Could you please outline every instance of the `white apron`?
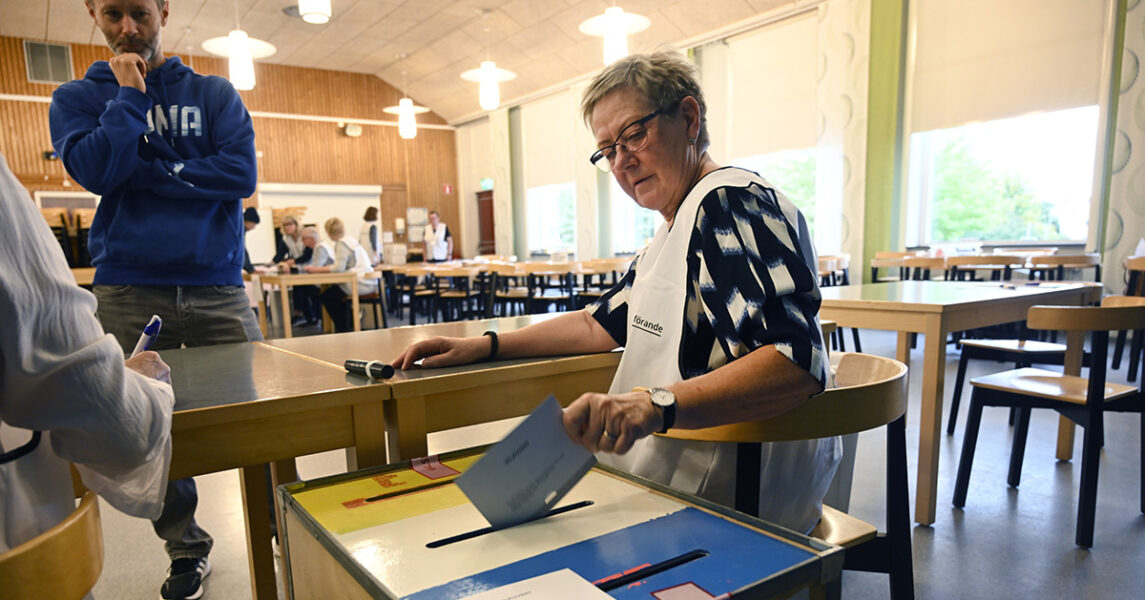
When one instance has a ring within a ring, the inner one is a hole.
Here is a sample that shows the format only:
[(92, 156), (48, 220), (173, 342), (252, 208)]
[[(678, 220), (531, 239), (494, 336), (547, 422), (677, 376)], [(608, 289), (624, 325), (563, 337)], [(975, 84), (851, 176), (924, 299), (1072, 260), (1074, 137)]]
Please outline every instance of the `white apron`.
[[(627, 393), (635, 387), (664, 387), (682, 380), (679, 365), (688, 280), (687, 252), (701, 200), (710, 192), (721, 187), (746, 187), (753, 183), (769, 187), (757, 174), (737, 168), (721, 168), (703, 177), (689, 193), (676, 213), (673, 227), (661, 225), (636, 267), (636, 276), (628, 302), (627, 344), (609, 393)], [(842, 454), (839, 438), (763, 444), (759, 517), (802, 532), (810, 531), (819, 520), (822, 500)], [(731, 507), (734, 503), (736, 444), (686, 441), (650, 436), (637, 441), (626, 455), (598, 454), (603, 463)], [(805, 223), (793, 204), (779, 196), (785, 217), (796, 226), (805, 258), (817, 269), (817, 262)]]
[[(0, 549), (0, 553), (16, 546), (55, 526), (75, 510), (74, 492), (67, 463), (55, 455), (51, 448), (50, 433), (44, 433), (39, 442), (30, 453), (0, 464)], [(0, 453), (14, 451), (29, 443), (31, 431), (11, 427), (0, 421)]]

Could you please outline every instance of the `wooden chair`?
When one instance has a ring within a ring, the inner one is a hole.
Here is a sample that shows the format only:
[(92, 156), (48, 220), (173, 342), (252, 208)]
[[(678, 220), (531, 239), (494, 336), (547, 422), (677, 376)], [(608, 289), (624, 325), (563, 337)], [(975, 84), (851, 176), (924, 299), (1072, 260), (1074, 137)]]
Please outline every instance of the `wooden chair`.
[(907, 366), (890, 358), (853, 353), (833, 353), (831, 359), (836, 366), (835, 386), (791, 411), (770, 419), (696, 430), (671, 429), (665, 436), (680, 439), (737, 443), (736, 509), (754, 515), (758, 506), (760, 459), (759, 444), (763, 442), (803, 440), (855, 433), (886, 425), (886, 460), (886, 533), (879, 533), (875, 527), (824, 504), (822, 520), (811, 535), (845, 548), (845, 569), (889, 573), (892, 598), (913, 598), (913, 576), (905, 430), (905, 414), (907, 398)]
[(94, 493), (86, 492), (77, 509), (63, 521), (40, 535), (0, 555), (0, 598), (37, 598), (67, 600), (79, 600), (88, 594), (99, 578), (103, 564), (103, 551), (98, 499)]
[(946, 267), (946, 257), (913, 256), (902, 258), (902, 268), (904, 272), (904, 278), (917, 281), (928, 281), (934, 279), (933, 274), (936, 273), (940, 274), (942, 279), (948, 279), (948, 273)]
[(820, 261), (826, 259), (834, 261), (834, 267), (831, 274), (835, 281), (835, 285), (850, 285), (849, 275), (850, 263), (850, 254), (844, 253), (837, 254), (823, 255), (819, 256)]
[(67, 208), (59, 207), (40, 208), (42, 215), (52, 231), (64, 254), (66, 261), (69, 266), (74, 268), (76, 265), (74, 259), (69, 234), (70, 222)]
[[(1126, 296), (1145, 296), (1145, 256), (1140, 257), (1131, 257), (1126, 260), (1125, 267), (1127, 279)], [(1128, 381), (1132, 382), (1136, 381), (1138, 360), (1145, 351), (1145, 330), (1139, 330), (1134, 332), (1130, 345), (1130, 357), (1128, 371)], [(1114, 353), (1111, 365), (1111, 369), (1119, 369), (1127, 337), (1126, 330), (1121, 330), (1117, 333)]]
[(527, 312), (531, 314), (549, 312), (552, 307), (558, 310), (574, 310), (574, 273), (579, 270), (579, 264), (575, 262), (539, 262), (526, 264), (528, 292)]
[[(1141, 412), (1145, 400), (1141, 388), (1106, 382), (1109, 332), (1128, 326), (1134, 329), (1145, 328), (1145, 298), (1111, 296), (1104, 300), (1101, 307), (1034, 306), (1028, 312), (1029, 327), (1067, 331), (1069, 335), (1065, 374), (1034, 368), (1023, 368), (972, 379), (973, 390), (952, 504), (960, 508), (965, 506), (983, 406), (1005, 406), (1017, 408), (1018, 415), (1014, 433), (1008, 478), (1009, 486), (1019, 486), (1031, 408), (1050, 408), (1084, 427), (1083, 451), (1075, 543), (1085, 548), (1092, 547), (1096, 504), (1098, 468), (1104, 438), (1103, 417), (1105, 411)], [(1088, 379), (1080, 376), (1084, 334), (1091, 332), (1091, 361)], [(1141, 483), (1141, 510), (1145, 513), (1145, 478)], [(1145, 465), (1145, 439), (1141, 439), (1140, 448), (1142, 464)]]
[(998, 254), (987, 254), (983, 255), (948, 256), (946, 262), (950, 280), (977, 280), (977, 271), (982, 270), (989, 271), (991, 280), (1010, 280), (1014, 269), (1024, 266), (1026, 262), (1025, 256)]
[[(366, 292), (360, 289), (359, 300), (359, 304), (363, 306), (371, 306), (374, 313), (374, 317), (375, 329), (380, 328), (388, 328), (388, 324), (384, 278), (382, 277), (382, 273), (374, 271), (366, 276), (369, 278), (376, 281), (376, 291)], [(352, 302), (352, 299), (347, 297), (344, 301)], [(359, 286), (364, 285), (360, 281)]]
[[(840, 261), (846, 260), (836, 255), (818, 256), (818, 274), (820, 287), (829, 287), (847, 284), (848, 278), (840, 272)], [(831, 338), (833, 347), (841, 351), (846, 351), (845, 340), (842, 329), (835, 331)], [(861, 341), (858, 328), (851, 328), (852, 337), (856, 352), (862, 352)]]
[(1101, 255), (1096, 253), (1087, 253), (1083, 254), (1063, 255), (1049, 255), (1033, 256), (1029, 258), (1030, 279), (1047, 280), (1065, 280), (1066, 269), (1073, 270), (1094, 269), (1094, 278), (1090, 281), (1101, 281)]
[(477, 304), (481, 292), (473, 286), (473, 280), (478, 274), (477, 269), (460, 267), (435, 271), (435, 275), (436, 308), (441, 314), (442, 321), (469, 319), (471, 314), (479, 314)]
[(528, 274), (522, 263), (513, 263), (511, 264), (492, 264), (489, 268), (490, 277), (488, 295), (486, 302), (486, 318), (492, 318), (496, 316), (505, 316), (526, 314), (529, 295), (528, 287), (519, 284), (527, 278)]
[[(897, 281), (902, 279), (902, 260), (907, 257), (916, 256), (920, 253), (913, 251), (878, 251), (870, 264), (872, 282), (893, 281)], [(895, 268), (898, 275), (879, 277), (878, 272), (879, 268)]]
[(78, 208), (74, 210), (74, 220), (77, 230), (77, 242), (76, 267), (91, 267), (91, 256), (88, 247), (88, 241), (89, 231), (96, 212), (95, 208)]

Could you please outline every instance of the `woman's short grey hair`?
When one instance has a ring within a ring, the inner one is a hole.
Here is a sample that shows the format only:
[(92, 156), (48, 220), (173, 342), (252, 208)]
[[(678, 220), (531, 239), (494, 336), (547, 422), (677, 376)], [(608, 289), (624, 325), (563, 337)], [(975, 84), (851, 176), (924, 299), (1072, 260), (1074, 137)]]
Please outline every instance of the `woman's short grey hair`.
[(300, 234), (302, 238), (310, 237), (316, 240), (319, 239), (319, 232), (314, 226), (308, 226), (303, 228)]
[(706, 105), (700, 85), (698, 69), (677, 52), (667, 51), (658, 51), (651, 54), (634, 54), (618, 60), (601, 71), (591, 82), (584, 93), (581, 104), (582, 118), (590, 127), (594, 107), (608, 94), (622, 88), (631, 88), (646, 99), (651, 108), (658, 110), (674, 110), (683, 98), (691, 96), (698, 102), (700, 111), (700, 128), (696, 144), (702, 153), (710, 143), (706, 121)]

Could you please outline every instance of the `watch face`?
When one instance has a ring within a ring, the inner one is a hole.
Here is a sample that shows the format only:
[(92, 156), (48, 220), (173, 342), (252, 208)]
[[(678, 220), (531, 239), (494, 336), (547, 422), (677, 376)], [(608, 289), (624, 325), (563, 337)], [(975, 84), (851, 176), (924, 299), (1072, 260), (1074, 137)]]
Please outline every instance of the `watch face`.
[(666, 389), (660, 388), (651, 389), (651, 397), (653, 403), (659, 406), (670, 406), (675, 404), (675, 398), (673, 393)]

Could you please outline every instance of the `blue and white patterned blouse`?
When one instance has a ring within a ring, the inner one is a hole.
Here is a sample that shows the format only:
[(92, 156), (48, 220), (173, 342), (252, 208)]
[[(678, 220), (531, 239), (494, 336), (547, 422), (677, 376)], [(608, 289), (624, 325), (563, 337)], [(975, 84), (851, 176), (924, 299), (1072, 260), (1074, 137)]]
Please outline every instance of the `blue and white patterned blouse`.
[[(753, 184), (746, 187), (723, 187), (712, 191), (701, 200), (688, 249), (688, 293), (683, 316), (684, 327), (678, 361), (684, 380), (707, 373), (760, 347), (771, 345), (822, 383), (828, 361), (816, 318), (821, 303), (815, 256), (807, 256), (800, 250), (798, 225), (787, 221), (780, 204), (790, 202), (774, 189)], [(643, 255), (640, 253), (622, 281), (586, 308), (620, 346), (625, 346), (628, 320), (628, 298)]]

